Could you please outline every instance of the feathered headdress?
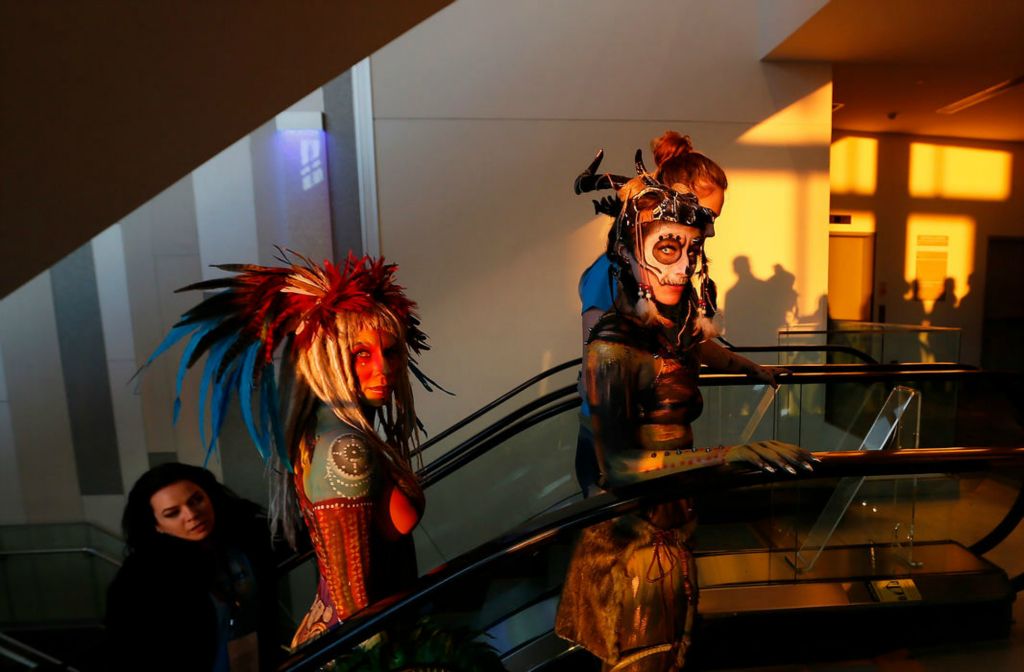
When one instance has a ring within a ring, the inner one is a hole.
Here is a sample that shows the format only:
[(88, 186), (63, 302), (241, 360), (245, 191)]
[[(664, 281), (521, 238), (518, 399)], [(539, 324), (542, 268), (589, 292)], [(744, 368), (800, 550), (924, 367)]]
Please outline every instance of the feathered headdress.
[[(264, 461), (271, 458), (273, 442), (279, 460), (291, 470), (284, 437), (282, 411), (273, 362), (275, 352), (286, 342), (292, 354), (310, 346), (315, 336), (336, 331), (336, 315), (345, 312), (369, 312), (377, 306), (385, 307), (404, 325), (406, 345), (410, 353), (409, 368), (428, 391), (435, 384), (419, 370), (411, 356), (429, 349), (416, 312), (416, 306), (394, 280), (396, 265), (366, 256), (359, 258), (350, 254), (342, 266), (326, 261), (322, 268), (306, 257), (290, 251), (281, 251), (280, 261), (286, 266), (272, 267), (243, 264), (223, 264), (215, 267), (236, 275), (191, 284), (176, 291), (220, 290), (184, 314), (148, 359), (145, 366), (189, 335), (178, 369), (173, 416), (176, 422), (181, 408), (180, 395), (186, 371), (207, 353), (199, 390), (199, 425), (201, 438), (209, 460), (221, 430), (232, 391), (237, 390), (245, 424)], [(208, 443), (205, 434), (207, 406), (210, 412), (211, 435)]]

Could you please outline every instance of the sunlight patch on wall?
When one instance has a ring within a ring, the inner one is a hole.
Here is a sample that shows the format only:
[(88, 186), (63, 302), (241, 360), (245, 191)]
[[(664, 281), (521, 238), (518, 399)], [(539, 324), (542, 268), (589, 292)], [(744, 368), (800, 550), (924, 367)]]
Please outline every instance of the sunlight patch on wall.
[(910, 163), (909, 192), (912, 197), (1000, 201), (1009, 199), (1012, 183), (1012, 157), (1008, 151), (981, 149), (915, 142), (910, 145)]
[(830, 180), (832, 193), (845, 194), (874, 195), (877, 183), (877, 167), (878, 145), (877, 139), (864, 137), (848, 136), (833, 142), (830, 148)]
[(906, 245), (905, 276), (908, 287), (905, 299), (922, 301), (926, 311), (930, 312), (947, 288), (947, 279), (951, 280), (954, 299), (948, 296), (944, 299), (955, 305), (968, 291), (968, 279), (974, 268), (975, 219), (967, 216), (955, 215), (915, 214), (908, 216)]
[[(796, 172), (792, 171), (729, 170), (730, 186), (724, 211), (716, 227), (717, 235), (705, 244), (711, 263), (711, 274), (718, 284), (720, 301), (741, 278), (735, 263), (743, 256), (753, 276), (763, 280), (772, 280), (773, 291), (784, 292), (792, 289), (797, 295), (796, 310), (785, 320), (789, 324), (816, 321), (822, 298), (827, 290), (828, 221), (827, 174), (823, 171)], [(748, 333), (758, 336), (748, 341), (762, 343), (775, 342), (775, 324), (763, 324)], [(735, 325), (735, 313), (726, 322)], [(743, 318), (753, 320), (753, 315)]]
[(831, 118), (832, 84), (830, 82), (753, 126), (738, 138), (737, 143), (741, 145), (801, 146), (823, 146), (829, 143), (831, 136)]

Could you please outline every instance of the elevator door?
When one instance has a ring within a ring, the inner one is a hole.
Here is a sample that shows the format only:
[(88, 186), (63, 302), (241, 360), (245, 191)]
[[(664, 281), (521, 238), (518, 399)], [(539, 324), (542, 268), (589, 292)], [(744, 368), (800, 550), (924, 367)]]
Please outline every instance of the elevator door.
[(847, 320), (870, 321), (872, 315), (873, 261), (874, 233), (830, 233), (829, 238), (828, 293), (829, 317), (833, 319)]

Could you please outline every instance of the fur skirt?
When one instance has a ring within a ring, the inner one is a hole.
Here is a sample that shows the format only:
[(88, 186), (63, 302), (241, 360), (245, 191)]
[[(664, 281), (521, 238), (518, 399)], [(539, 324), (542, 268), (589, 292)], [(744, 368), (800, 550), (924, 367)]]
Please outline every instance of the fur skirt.
[(663, 517), (653, 510), (644, 515), (631, 515), (605, 522), (584, 530), (574, 550), (556, 618), (556, 633), (561, 637), (582, 646), (610, 666), (627, 669), (627, 663), (656, 653), (660, 659), (667, 653), (670, 659), (660, 669), (676, 669), (682, 666), (696, 610), (697, 587), (695, 562), (687, 544), (695, 523), (691, 520), (671, 528), (651, 523)]

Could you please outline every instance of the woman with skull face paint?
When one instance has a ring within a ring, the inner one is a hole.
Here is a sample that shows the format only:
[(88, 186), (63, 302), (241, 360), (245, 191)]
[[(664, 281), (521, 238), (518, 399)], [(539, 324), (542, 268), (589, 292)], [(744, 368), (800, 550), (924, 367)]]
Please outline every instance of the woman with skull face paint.
[[(689, 136), (673, 131), (667, 131), (650, 142), (657, 166), (653, 175), (655, 179), (681, 193), (692, 193), (710, 216), (704, 218), (703, 240), (715, 236), (715, 221), (724, 208), (728, 179), (723, 169), (709, 157), (695, 150)], [(614, 250), (615, 227), (609, 231), (609, 249), (584, 271), (579, 282), (584, 348), (594, 326), (603, 314), (612, 307), (617, 293), (617, 285), (614, 280), (616, 266)], [(775, 376), (786, 371), (775, 367), (764, 367), (709, 340), (700, 345), (702, 362), (720, 371), (743, 373), (758, 381), (777, 386)], [(589, 407), (582, 391), (581, 420), (575, 465), (577, 479), (585, 495), (595, 489), (598, 472), (594, 451)], [(603, 150), (576, 179), (574, 187), (577, 194), (604, 189), (620, 189), (629, 179), (625, 177), (597, 171), (603, 158)], [(622, 207), (621, 198), (606, 198), (594, 201), (595, 213), (617, 217)], [(701, 242), (701, 265), (707, 265)], [(709, 288), (711, 303), (714, 303), (714, 288)]]
[[(681, 194), (653, 179), (643, 168), (638, 151), (637, 176), (619, 192), (623, 205), (608, 249), (621, 270), (616, 305), (599, 320), (590, 335), (584, 359), (584, 392), (591, 409), (596, 451), (601, 471), (601, 486), (612, 489), (669, 473), (746, 460), (766, 470), (810, 468), (809, 455), (796, 446), (774, 442), (695, 450), (691, 423), (702, 413), (702, 399), (697, 386), (698, 371), (711, 330), (709, 317), (714, 313), (714, 294), (702, 248), (704, 234), (712, 214), (691, 194)], [(563, 591), (556, 624), (557, 634), (585, 647), (604, 661), (606, 670), (673, 670), (682, 667), (689, 644), (697, 600), (695, 565), (687, 543), (697, 523), (689, 501), (679, 501), (653, 507), (642, 513), (599, 524), (585, 531), (575, 551)]]

